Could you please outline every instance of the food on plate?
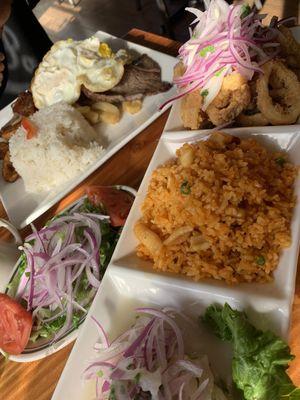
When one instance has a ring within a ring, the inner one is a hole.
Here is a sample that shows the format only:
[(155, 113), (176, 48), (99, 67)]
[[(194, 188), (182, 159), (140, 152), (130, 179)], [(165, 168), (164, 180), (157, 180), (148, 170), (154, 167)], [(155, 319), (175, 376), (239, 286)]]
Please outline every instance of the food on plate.
[(166, 271), (185, 275), (197, 281), (206, 278), (222, 280), (229, 284), (235, 284), (241, 282), (267, 282), (273, 280), (273, 272), (278, 264), (281, 250), (291, 245), (290, 223), (295, 203), (294, 182), (298, 172), (297, 168), (289, 162), (287, 154), (283, 152), (270, 152), (253, 138), (246, 139), (236, 137), (219, 132), (215, 132), (207, 138), (191, 144), (187, 143), (177, 150), (176, 157), (157, 168), (152, 174), (147, 193), (141, 208), (142, 216), (133, 229), (138, 240), (137, 256), (153, 262), (153, 268), (160, 271)]
[(132, 115), (137, 113), (141, 110), (142, 106), (142, 101), (138, 99), (137, 100), (125, 101), (122, 103), (123, 111), (128, 112), (126, 113), (132, 114)]
[(5, 181), (10, 182), (14, 182), (19, 178), (19, 174), (18, 173), (15, 169), (12, 163), (10, 153), (8, 149), (5, 154), (3, 159), (2, 168), (2, 175)]
[(296, 399), (300, 398), (300, 389), (295, 386), (289, 377), (286, 372), (289, 363), (294, 357), (290, 352), (289, 346), (280, 338), (270, 331), (262, 331), (255, 328), (249, 321), (245, 313), (232, 309), (227, 303), (223, 306), (212, 305), (208, 307), (203, 318), (203, 322), (209, 326), (216, 336), (222, 340), (231, 342), (233, 346), (232, 375), (234, 383), (243, 393), (245, 400), (265, 400)]
[(141, 100), (146, 96), (155, 94), (169, 90), (172, 87), (170, 83), (161, 81), (161, 69), (158, 63), (145, 54), (143, 54), (124, 67), (124, 75), (120, 83), (107, 92), (97, 93), (84, 86), (83, 86), (82, 90), (86, 97), (87, 97), (94, 101), (103, 101), (113, 103), (119, 103), (124, 101)]
[(257, 93), (257, 105), (262, 114), (267, 118), (272, 125), (289, 124), (295, 123), (300, 113), (300, 98), (299, 93), (300, 87), (298, 79), (295, 74), (282, 63), (283, 62), (272, 60), (262, 66), (263, 74), (258, 77), (256, 85)]
[(281, 46), (281, 48), (283, 55), (286, 59), (288, 65), (293, 68), (299, 69), (300, 65), (300, 43), (296, 41), (291, 30), (287, 27), (284, 25), (279, 25), (278, 30), (279, 28), (278, 40)]
[[(32, 316), (33, 323), (22, 344), (14, 353), (9, 352), (9, 347), (2, 347), (1, 337), (13, 337), (14, 333), (13, 326), (0, 322), (0, 348), (12, 354), (20, 354), (29, 341), (31, 345), (39, 339), (52, 340), (57, 340), (76, 327), (85, 319), (86, 313), (96, 293), (111, 257), (128, 213), (129, 209), (124, 210), (124, 191), (106, 187), (106, 194), (113, 193), (115, 207), (109, 216), (106, 211), (108, 199), (101, 199), (101, 204), (96, 195), (90, 200), (89, 195), (78, 202), (68, 210), (50, 220), (42, 229), (38, 230), (32, 225), (32, 233), (26, 238), (21, 250), (23, 251), (17, 269), (8, 286), (7, 294), (19, 302), (18, 309), (24, 310), (24, 314)], [(133, 195), (126, 193), (130, 198), (130, 206), (134, 200)], [(118, 219), (119, 211), (125, 219)], [(97, 187), (93, 187), (93, 193), (97, 193)], [(0, 313), (2, 298), (0, 294)], [(99, 192), (104, 191), (100, 186)]]
[(233, 73), (224, 77), (222, 83), (221, 89), (206, 109), (207, 116), (214, 125), (222, 125), (235, 119), (244, 109), (249, 103), (251, 98), (250, 89), (245, 78), (240, 73), (234, 72)]
[(119, 83), (124, 73), (124, 66), (122, 61), (108, 53), (103, 54), (100, 47), (101, 43), (97, 37), (92, 37), (82, 41), (66, 40), (59, 41), (55, 43), (44, 57), (35, 72), (31, 85), (31, 90), (35, 106), (39, 109), (55, 104), (62, 101), (71, 104), (75, 103), (79, 99), (82, 85), (93, 92), (104, 92), (111, 89)]
[(40, 110), (29, 117), (23, 117), (21, 125), (9, 140), (10, 159), (14, 168), (23, 179), (26, 191), (34, 193), (45, 192), (59, 187), (87, 170), (103, 153), (103, 147), (96, 132), (76, 109), (65, 103), (58, 103)]
[(15, 102), (13, 103), (12, 108), (13, 112), (18, 115), (22, 116), (27, 117), (31, 115), (35, 112), (37, 111), (37, 109), (34, 104), (31, 92), (27, 91), (23, 92), (21, 92)]
[[(100, 41), (97, 37), (92, 37), (82, 41), (65, 40), (55, 43), (38, 66), (31, 84), (32, 100), (30, 98), (30, 93), (22, 94), (14, 105), (15, 112), (34, 111), (31, 106), (40, 109), (62, 101), (70, 104), (79, 106), (79, 110), (90, 123), (95, 124), (101, 122), (112, 124), (119, 122), (121, 115), (121, 109), (132, 114), (141, 110), (143, 97), (170, 90), (171, 84), (161, 80), (161, 67), (146, 54), (135, 56), (125, 49), (121, 49), (114, 53), (108, 44)], [(122, 108), (123, 102), (136, 101), (141, 101), (132, 105), (125, 104)], [(111, 106), (117, 109), (112, 112), (105, 110)], [(98, 108), (94, 103), (101, 104), (106, 109)], [(84, 107), (90, 107), (89, 111)]]
[(296, 123), (300, 115), (300, 83), (299, 79), (300, 51), (300, 45), (293, 36), (292, 31), (284, 24), (289, 21), (273, 19), (269, 26), (264, 26), (262, 21), (266, 15), (259, 15), (254, 7), (253, 11), (249, 6), (240, 4), (230, 5), (224, 0), (212, 0), (206, 2), (207, 10), (203, 12), (194, 8), (186, 9), (196, 15), (190, 39), (179, 49), (179, 62), (174, 70), (174, 82), (177, 86), (178, 92), (177, 96), (169, 101), (180, 99), (180, 111), (183, 127), (191, 129), (201, 129), (216, 126), (220, 127), (226, 125), (251, 126), (290, 124)]
[[(97, 326), (101, 342), (94, 345), (98, 356), (90, 362), (84, 373), (84, 379), (96, 381), (96, 399), (141, 399), (164, 400), (169, 399), (194, 400), (198, 399), (217, 400), (227, 400), (221, 389), (216, 385), (206, 356), (195, 354), (188, 354), (184, 343), (183, 331), (179, 328), (178, 319), (182, 318), (181, 313), (171, 309), (157, 309), (144, 307), (135, 309), (138, 314), (135, 322), (132, 327), (113, 340), (109, 340), (108, 336), (101, 324), (93, 317), (92, 317)], [(195, 329), (194, 324), (190, 321), (190, 328)]]
[(32, 315), (16, 301), (5, 294), (0, 293), (0, 349), (6, 353), (16, 355), (21, 353), (24, 349), (28, 341), (32, 327)]
[(8, 150), (9, 149), (8, 144), (7, 142), (0, 142), (0, 160), (3, 160)]
[(132, 205), (133, 199), (132, 194), (125, 191), (121, 191), (116, 188), (112, 187), (100, 186), (91, 186), (87, 188), (87, 194), (91, 203), (95, 205), (101, 204), (106, 213), (109, 215), (112, 226), (122, 226), (124, 225)]

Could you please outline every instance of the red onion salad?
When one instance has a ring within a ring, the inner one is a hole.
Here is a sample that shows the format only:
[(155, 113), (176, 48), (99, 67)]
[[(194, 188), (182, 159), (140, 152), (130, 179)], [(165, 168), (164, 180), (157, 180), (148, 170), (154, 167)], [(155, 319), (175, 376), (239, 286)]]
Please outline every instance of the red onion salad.
[(101, 207), (95, 206), (86, 198), (78, 203), (73, 208), (49, 221), (39, 232), (32, 224), (32, 234), (26, 237), (25, 242), (21, 249), (23, 253), (16, 274), (9, 287), (8, 294), (14, 297), (32, 313), (34, 323), (31, 335), (31, 341), (41, 338), (56, 340), (60, 338), (69, 330), (76, 327), (85, 318), (87, 311), (98, 288), (119, 236), (121, 227), (111, 227), (109, 216), (103, 213)]
[[(110, 342), (105, 330), (97, 320), (92, 317), (98, 328), (101, 343), (95, 343), (94, 349), (98, 353), (96, 358), (90, 362), (83, 374), (84, 380), (96, 380), (96, 398), (114, 400), (146, 399), (159, 400), (188, 400), (205, 399), (226, 400), (225, 396), (219, 387), (215, 385), (213, 376), (206, 356), (189, 358), (186, 353), (182, 333), (177, 323), (178, 318), (186, 318), (180, 313), (172, 309), (137, 308), (138, 315), (133, 326), (114, 340)], [(194, 330), (194, 324), (189, 322)]]
[(163, 107), (168, 103), (185, 95), (197, 89), (201, 89), (201, 94), (203, 98), (203, 108), (204, 112), (220, 91), (224, 76), (236, 71), (249, 80), (251, 80), (255, 72), (262, 72), (260, 66), (279, 53), (279, 44), (276, 40), (278, 29), (263, 26), (262, 21), (267, 14), (258, 14), (255, 9), (251, 11), (250, 7), (246, 5), (228, 5), (225, 0), (205, 0), (207, 10), (203, 12), (195, 8), (185, 8), (197, 17), (191, 24), (196, 24), (190, 31), (191, 38), (179, 49), (179, 57), (185, 69), (184, 75), (173, 79), (179, 90), (178, 95), (161, 106)]

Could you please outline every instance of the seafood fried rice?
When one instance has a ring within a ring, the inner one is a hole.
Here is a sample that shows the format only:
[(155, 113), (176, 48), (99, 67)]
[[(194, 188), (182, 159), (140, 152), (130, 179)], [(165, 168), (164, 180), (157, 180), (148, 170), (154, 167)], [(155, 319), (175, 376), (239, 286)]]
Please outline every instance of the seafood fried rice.
[(294, 183), (298, 169), (288, 161), (285, 153), (271, 153), (254, 139), (241, 139), (215, 131), (207, 140), (191, 144), (185, 144), (177, 151), (176, 158), (157, 168), (153, 173), (142, 208), (142, 217), (136, 224), (134, 230), (140, 243), (137, 248), (138, 257), (153, 261), (153, 267), (157, 270), (187, 275), (197, 281), (206, 278), (212, 278), (225, 281), (229, 284), (244, 282), (269, 282), (277, 266), (281, 250), (291, 245), (290, 223), (295, 202)]

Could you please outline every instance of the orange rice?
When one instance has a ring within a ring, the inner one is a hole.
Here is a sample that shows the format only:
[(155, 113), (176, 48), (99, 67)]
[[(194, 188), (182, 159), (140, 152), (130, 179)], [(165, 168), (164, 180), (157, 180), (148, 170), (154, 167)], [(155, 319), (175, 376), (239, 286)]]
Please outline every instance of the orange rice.
[(190, 144), (184, 144), (176, 153), (177, 157), (158, 168), (153, 172), (146, 197), (142, 205), (142, 217), (135, 227), (135, 231), (140, 243), (137, 249), (138, 256), (152, 261), (154, 269), (186, 275), (197, 281), (206, 278), (212, 278), (225, 281), (230, 284), (242, 282), (266, 282), (272, 280), (272, 273), (277, 266), (281, 249), (289, 247), (291, 243), (290, 224), (295, 201), (293, 185), (297, 174), (297, 168), (287, 161), (286, 153), (271, 153), (254, 139), (240, 139), (216, 131), (208, 140)]

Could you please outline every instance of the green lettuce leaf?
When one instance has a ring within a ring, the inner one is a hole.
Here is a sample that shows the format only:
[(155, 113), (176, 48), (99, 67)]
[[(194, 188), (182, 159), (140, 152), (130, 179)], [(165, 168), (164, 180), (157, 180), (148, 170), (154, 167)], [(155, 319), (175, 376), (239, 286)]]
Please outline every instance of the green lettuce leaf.
[(224, 341), (231, 341), (233, 346), (232, 377), (237, 387), (243, 391), (246, 400), (300, 400), (300, 388), (295, 387), (286, 372), (289, 363), (294, 357), (290, 352), (289, 346), (281, 339), (273, 333), (269, 331), (264, 332), (255, 328), (249, 321), (245, 313), (232, 309), (227, 303), (223, 307), (212, 305), (208, 307), (203, 318), (203, 322), (209, 326), (217, 337)]

